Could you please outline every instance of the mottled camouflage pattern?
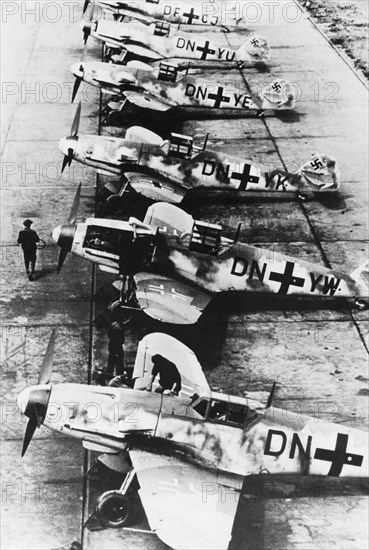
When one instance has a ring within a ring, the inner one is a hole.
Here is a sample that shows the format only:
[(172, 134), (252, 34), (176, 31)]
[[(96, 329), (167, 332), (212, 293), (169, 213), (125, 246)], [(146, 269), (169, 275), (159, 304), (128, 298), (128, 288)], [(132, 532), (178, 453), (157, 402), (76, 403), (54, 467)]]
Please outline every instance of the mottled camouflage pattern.
[(157, 4), (146, 2), (142, 0), (137, 0), (134, 2), (124, 2), (116, 0), (96, 0), (96, 5), (115, 14), (130, 15), (142, 16), (144, 20), (148, 20), (153, 19), (183, 25), (205, 25), (209, 26), (228, 25), (237, 25), (236, 16), (236, 11), (232, 13), (230, 4), (227, 7), (226, 13), (218, 14), (219, 9), (215, 5), (212, 10), (209, 2), (206, 10), (203, 9), (203, 4), (199, 2), (185, 2), (161, 1)]
[(269, 85), (261, 96), (249, 92), (242, 81), (236, 84), (230, 80), (220, 85), (213, 81), (211, 77), (197, 76), (186, 76), (182, 74), (178, 74), (175, 82), (164, 81), (159, 74), (159, 67), (145, 71), (129, 67), (124, 67), (101, 62), (82, 62), (74, 64), (71, 68), (73, 74), (91, 85), (100, 88), (106, 93), (121, 95), (129, 99), (134, 104), (138, 103), (148, 108), (157, 109), (156, 105), (148, 100), (152, 98), (157, 100), (168, 109), (175, 107), (189, 107), (225, 109), (233, 109), (247, 111), (255, 111), (255, 115), (263, 109), (283, 110), (293, 108), (295, 101), (294, 94), (288, 82), (278, 80)]
[(257, 36), (250, 37), (240, 48), (233, 49), (224, 45), (224, 39), (215, 37), (204, 38), (192, 33), (186, 33), (180, 30), (170, 33), (170, 36), (158, 36), (154, 34), (155, 26), (147, 26), (135, 23), (121, 23), (101, 20), (92, 25), (91, 36), (114, 48), (121, 48), (133, 54), (151, 61), (157, 61), (167, 59), (188, 59), (194, 61), (204, 62), (231, 63), (235, 66), (239, 62), (252, 66), (270, 59), (270, 48), (265, 38)]
[(273, 167), (267, 167), (249, 160), (208, 150), (193, 153), (189, 158), (180, 159), (168, 155), (169, 149), (169, 141), (163, 142), (163, 146), (157, 146), (110, 137), (89, 135), (81, 135), (76, 137), (64, 138), (60, 141), (59, 146), (63, 153), (67, 155), (69, 149), (73, 149), (75, 160), (92, 167), (105, 173), (119, 175), (136, 169), (149, 171), (153, 176), (157, 175), (168, 179), (184, 189), (190, 189), (200, 187), (247, 191), (265, 191), (290, 192), (295, 193), (306, 186), (304, 179), (298, 173), (290, 174), (280, 169)]
[[(265, 411), (259, 403), (236, 397), (237, 403), (250, 407), (250, 421), (242, 428), (220, 422), (205, 421), (190, 405), (192, 400), (179, 397), (173, 397), (144, 392), (137, 390), (84, 386), (75, 384), (63, 384), (51, 386), (50, 405), (44, 422), (45, 426), (69, 436), (100, 444), (109, 448), (124, 450), (126, 436), (130, 437), (131, 443), (135, 442), (135, 433), (138, 438), (132, 447), (145, 448), (145, 439), (140, 444), (139, 432), (151, 437), (156, 446), (167, 441), (171, 452), (180, 449), (197, 462), (208, 467), (214, 467), (225, 472), (241, 475), (257, 474), (266, 469), (271, 473), (368, 477), (368, 447), (367, 434), (361, 431), (301, 415), (289, 414), (285, 411), (273, 408)], [(213, 394), (214, 398), (228, 400), (230, 396)], [(337, 442), (342, 444), (337, 450)]]

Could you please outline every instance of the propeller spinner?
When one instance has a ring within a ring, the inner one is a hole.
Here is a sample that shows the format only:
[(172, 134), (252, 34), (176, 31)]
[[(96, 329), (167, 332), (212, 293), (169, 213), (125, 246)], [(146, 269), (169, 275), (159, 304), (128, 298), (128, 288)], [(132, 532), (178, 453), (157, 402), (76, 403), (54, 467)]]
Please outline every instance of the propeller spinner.
[(19, 408), (23, 414), (29, 418), (24, 437), (21, 456), (23, 457), (32, 439), (36, 429), (42, 425), (46, 416), (50, 396), (51, 388), (49, 384), (52, 372), (56, 334), (55, 328), (52, 332), (42, 364), (38, 380), (38, 385), (27, 388), (18, 395), (17, 402)]

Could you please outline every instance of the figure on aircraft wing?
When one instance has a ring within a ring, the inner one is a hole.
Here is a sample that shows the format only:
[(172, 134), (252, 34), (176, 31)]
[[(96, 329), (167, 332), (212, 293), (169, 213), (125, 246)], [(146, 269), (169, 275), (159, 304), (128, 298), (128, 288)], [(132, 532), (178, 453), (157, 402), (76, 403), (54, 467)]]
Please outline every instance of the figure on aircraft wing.
[[(144, 222), (131, 217), (128, 221), (89, 218), (83, 224), (74, 222), (54, 228), (53, 239), (61, 249), (58, 267), (59, 273), (68, 251), (98, 265), (101, 269), (120, 276), (121, 280), (114, 285), (120, 290), (122, 308), (131, 307), (127, 297), (127, 287), (129, 291), (129, 300), (133, 299), (146, 314), (159, 321), (176, 324), (192, 324), (196, 322), (213, 297), (219, 293), (236, 291), (253, 293), (333, 299), (354, 299), (359, 307), (364, 308), (369, 294), (369, 261), (356, 270), (351, 275), (269, 250), (263, 249), (223, 237), (221, 226), (194, 220), (191, 215), (168, 203), (155, 203), (147, 211)], [(89, 247), (90, 235), (99, 233), (114, 248), (114, 252), (103, 249), (97, 251)]]
[[(204, 38), (193, 33), (186, 33), (180, 30), (173, 30), (170, 26), (163, 23), (148, 26), (137, 23), (119, 23), (105, 20), (101, 20), (90, 24), (84, 23), (83, 31), (85, 39), (85, 44), (89, 35), (105, 44), (111, 51), (106, 60), (122, 63), (133, 59), (137, 59), (148, 63), (152, 63), (169, 59), (181, 61), (190, 60), (193, 67), (207, 66), (208, 64), (233, 68), (241, 67), (256, 67), (270, 59), (270, 47), (266, 38), (256, 35), (252, 35), (237, 49), (224, 44), (224, 38), (210, 37)], [(118, 50), (118, 55), (114, 54)]]
[[(238, 26), (242, 22), (241, 11), (237, 8), (239, 3), (229, 4), (228, 3), (225, 10), (223, 4), (208, 2), (204, 4), (197, 2), (162, 0), (153, 1), (147, 0), (138, 0), (135, 2), (125, 2), (118, 0), (97, 0), (93, 3), (95, 7), (96, 16), (100, 15), (98, 8), (102, 10), (111, 12), (116, 20), (124, 21), (127, 18), (135, 18), (144, 22), (159, 21), (166, 21), (173, 24), (203, 26), (213, 27), (213, 28)], [(90, 15), (86, 11), (90, 8), (91, 0), (86, 0), (84, 6), (83, 12), (86, 18)]]
[(72, 65), (71, 70), (76, 79), (72, 95), (72, 103), (82, 81), (99, 88), (105, 93), (119, 96), (137, 106), (152, 110), (165, 111), (178, 107), (186, 108), (227, 109), (246, 111), (259, 115), (266, 110), (276, 111), (293, 109), (296, 102), (296, 91), (292, 84), (285, 80), (274, 79), (258, 92), (251, 92), (249, 87), (241, 80), (237, 85), (233, 81), (218, 83), (209, 77), (204, 84), (204, 75), (194, 76), (189, 76), (179, 73), (176, 66), (161, 62), (159, 67), (152, 68), (147, 64), (145, 71), (141, 68), (135, 68), (135, 63), (130, 61), (126, 67), (102, 62), (81, 62)]
[(195, 146), (191, 137), (172, 133), (171, 140), (164, 140), (156, 134), (143, 128), (133, 127), (128, 129), (124, 138), (79, 134), (79, 123), (81, 111), (81, 104), (79, 104), (71, 131), (71, 135), (60, 140), (59, 147), (64, 154), (62, 171), (75, 160), (81, 163), (94, 168), (100, 173), (119, 177), (124, 176), (134, 190), (153, 200), (163, 200), (173, 203), (180, 203), (191, 189), (215, 189), (236, 194), (240, 192), (253, 193), (267, 193), (295, 197), (299, 195), (336, 191), (339, 187), (339, 170), (336, 162), (332, 157), (318, 153), (314, 154), (311, 160), (296, 168), (292, 173), (285, 169), (272, 166), (264, 166), (253, 161)]
[[(155, 333), (147, 336), (139, 343), (133, 376), (134, 389), (51, 382), (55, 340), (53, 331), (43, 362), (37, 384), (24, 389), (17, 397), (18, 408), (28, 419), (23, 445), (22, 457), (26, 451), (37, 428), (44, 426), (63, 435), (81, 440), (84, 447), (104, 454), (104, 464), (128, 472), (119, 491), (106, 492), (99, 498), (97, 510), (106, 525), (120, 527), (126, 524), (130, 514), (127, 492), (136, 475), (139, 485), (139, 495), (151, 528), (169, 547), (179, 550), (228, 550), (232, 529), (245, 477), (267, 471), (271, 479), (287, 482), (297, 476), (320, 476), (350, 478), (368, 478), (368, 435), (365, 431), (300, 414), (286, 414), (285, 410), (272, 406), (275, 382), (266, 405), (251, 399), (211, 391), (197, 358), (189, 348), (166, 334)], [(157, 354), (167, 357), (170, 362), (178, 366), (183, 385), (178, 396), (143, 391), (148, 384), (152, 359)]]

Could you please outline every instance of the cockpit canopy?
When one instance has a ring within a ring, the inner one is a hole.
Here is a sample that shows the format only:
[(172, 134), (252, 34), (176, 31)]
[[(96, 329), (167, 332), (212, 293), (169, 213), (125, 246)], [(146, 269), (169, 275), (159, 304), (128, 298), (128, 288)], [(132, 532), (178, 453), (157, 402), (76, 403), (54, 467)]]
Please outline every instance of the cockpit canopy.
[(210, 397), (202, 397), (198, 399), (192, 404), (192, 408), (207, 421), (240, 428), (242, 429), (254, 422), (258, 419), (259, 415), (257, 410), (251, 407), (243, 399), (231, 398), (225, 395), (223, 399), (217, 397), (215, 393)]

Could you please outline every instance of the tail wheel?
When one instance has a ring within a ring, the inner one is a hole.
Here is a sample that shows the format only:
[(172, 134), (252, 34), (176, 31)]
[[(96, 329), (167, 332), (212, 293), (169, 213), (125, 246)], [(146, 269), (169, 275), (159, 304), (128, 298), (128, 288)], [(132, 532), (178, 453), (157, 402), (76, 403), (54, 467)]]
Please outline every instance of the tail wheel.
[(361, 299), (356, 299), (355, 302), (356, 307), (361, 311), (364, 311), (368, 309), (368, 304), (365, 300)]
[(99, 498), (97, 505), (97, 512), (100, 519), (106, 527), (110, 527), (117, 528), (122, 527), (127, 524), (130, 516), (130, 506), (127, 497), (118, 491), (114, 490), (103, 493)]

